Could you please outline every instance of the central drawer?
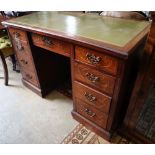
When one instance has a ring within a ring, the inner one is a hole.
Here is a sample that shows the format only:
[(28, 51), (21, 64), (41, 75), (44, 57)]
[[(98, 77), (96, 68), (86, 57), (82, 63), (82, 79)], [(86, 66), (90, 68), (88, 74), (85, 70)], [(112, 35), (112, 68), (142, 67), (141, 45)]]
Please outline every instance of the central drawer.
[(32, 34), (32, 38), (33, 44), (37, 46), (48, 50), (54, 52), (65, 56), (70, 57), (70, 54), (72, 50), (72, 45), (68, 43), (52, 38), (47, 36), (44, 36), (36, 34)]
[(92, 87), (96, 88), (101, 91), (106, 93), (111, 96), (112, 96), (114, 89), (115, 82), (115, 78), (111, 76), (101, 73), (101, 72), (91, 68), (92, 67), (89, 67), (85, 65), (81, 64), (77, 62), (75, 62), (74, 65), (74, 74), (75, 80), (77, 80), (84, 83), (85, 84), (87, 84)]

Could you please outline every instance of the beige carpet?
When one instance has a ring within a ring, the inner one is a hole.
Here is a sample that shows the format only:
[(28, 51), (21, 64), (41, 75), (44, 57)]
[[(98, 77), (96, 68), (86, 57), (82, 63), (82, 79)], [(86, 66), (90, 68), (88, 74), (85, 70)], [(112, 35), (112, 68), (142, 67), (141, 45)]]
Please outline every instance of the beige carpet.
[(71, 115), (72, 105), (72, 100), (64, 96), (56, 91), (51, 92), (45, 99), (43, 99), (25, 87), (23, 85), (21, 81), (21, 74), (16, 72), (12, 71), (12, 66), (10, 62), (11, 61), (7, 61), (9, 68), (9, 86), (4, 86), (3, 71), (2, 66), (0, 61), (0, 121), (0, 143), (7, 143), (30, 144), (34, 143), (37, 144), (56, 143), (60, 143), (72, 130), (78, 123), (73, 119)]
[[(108, 142), (94, 133), (87, 129), (83, 126), (74, 120), (71, 115), (72, 105), (72, 100), (59, 93), (56, 91), (51, 92), (48, 96), (44, 99), (40, 97), (25, 87), (23, 85), (21, 81), (21, 74), (16, 72), (12, 71), (12, 64), (8, 61), (7, 61), (9, 68), (9, 86), (4, 86), (3, 71), (2, 66), (0, 61), (0, 123), (0, 143), (7, 144), (40, 144), (45, 144), (49, 143), (53, 144), (57, 143), (70, 144), (78, 143), (85, 144), (107, 144)], [(113, 143), (132, 143), (117, 135), (113, 137)]]
[(109, 142), (104, 139), (88, 129), (84, 126), (82, 124), (78, 124), (72, 132), (70, 133), (69, 134), (62, 142), (62, 144), (130, 144), (134, 143), (130, 141), (118, 135), (119, 134), (114, 134), (111, 140), (111, 142)]

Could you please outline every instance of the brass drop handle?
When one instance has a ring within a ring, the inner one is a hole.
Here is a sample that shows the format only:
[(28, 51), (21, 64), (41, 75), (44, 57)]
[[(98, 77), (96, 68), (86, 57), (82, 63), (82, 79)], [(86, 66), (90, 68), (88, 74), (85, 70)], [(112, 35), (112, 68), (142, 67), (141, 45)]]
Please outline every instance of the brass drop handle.
[(29, 63), (25, 60), (23, 58), (22, 60), (21, 58), (21, 62), (26, 65), (27, 64)]
[(88, 101), (92, 102), (96, 101), (96, 97), (91, 94), (90, 94), (86, 92), (85, 93), (84, 95)]
[(99, 81), (99, 77), (98, 77), (91, 73), (86, 73), (86, 75), (87, 79), (94, 83), (98, 81)]
[(20, 33), (16, 32), (13, 32), (15, 39), (19, 38), (20, 37)]
[(94, 64), (98, 64), (101, 60), (101, 57), (97, 56), (93, 55), (95, 54), (88, 53), (87, 52), (86, 57), (90, 62), (90, 63)]
[(28, 74), (26, 74), (26, 76), (28, 79), (32, 79), (32, 76)]
[(90, 110), (86, 108), (85, 110), (86, 114), (90, 116), (90, 117), (94, 117), (96, 114)]
[(50, 46), (54, 44), (53, 43), (52, 40), (48, 37), (43, 36), (42, 40), (46, 46)]
[(21, 41), (19, 39), (15, 39), (15, 42), (16, 46), (19, 51), (23, 51), (24, 50), (24, 46), (23, 46)]
[(16, 43), (17, 48), (19, 51), (23, 51), (24, 49), (24, 48), (21, 43), (17, 42), (17, 45)]
[(24, 50), (24, 48), (21, 43), (22, 42), (16, 41), (16, 46), (17, 48), (20, 52)]

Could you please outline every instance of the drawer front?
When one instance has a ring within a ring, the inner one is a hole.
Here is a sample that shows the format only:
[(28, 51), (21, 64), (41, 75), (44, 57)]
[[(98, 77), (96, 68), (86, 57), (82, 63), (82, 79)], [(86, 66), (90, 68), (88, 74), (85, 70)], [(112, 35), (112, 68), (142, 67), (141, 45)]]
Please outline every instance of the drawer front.
[(45, 49), (49, 50), (53, 52), (55, 52), (62, 55), (70, 57), (70, 54), (72, 50), (72, 45), (62, 41), (49, 37), (36, 34), (32, 34), (32, 38), (34, 45), (38, 46)]
[(114, 58), (96, 51), (81, 47), (77, 46), (75, 48), (75, 58), (78, 62), (79, 61), (83, 63), (86, 63), (90, 65), (92, 65), (96, 67), (101, 70), (103, 70), (113, 75), (116, 75), (117, 73), (118, 63), (117, 59)]
[(13, 28), (9, 28), (9, 32), (10, 34), (14, 41), (15, 40), (19, 40), (27, 42), (28, 38), (27, 37), (27, 33), (24, 31), (17, 29)]
[(90, 86), (92, 86), (100, 90), (101, 91), (105, 92), (110, 95), (114, 94), (113, 93), (115, 82), (115, 78), (111, 76), (107, 75), (104, 74), (85, 65), (75, 62), (74, 65), (74, 73), (75, 79), (79, 81), (89, 85)]
[(109, 112), (110, 105), (111, 99), (112, 98), (102, 93), (91, 88), (76, 81), (75, 80), (74, 85), (75, 97), (93, 106), (99, 110), (103, 112), (108, 114)]
[(24, 57), (28, 56), (26, 55), (31, 56), (31, 51), (29, 45), (29, 43), (28, 42), (24, 42), (19, 39), (13, 39), (13, 46), (17, 55), (20, 56)]
[(29, 82), (38, 87), (39, 87), (38, 81), (36, 76), (35, 73), (29, 70), (22, 68), (22, 73), (23, 79), (24, 79)]
[(151, 27), (149, 35), (153, 37), (155, 36), (155, 24), (153, 23)]
[(20, 55), (19, 57), (18, 55), (18, 61), (21, 67), (25, 69), (27, 69), (33, 72), (34, 72), (34, 68), (33, 59), (32, 61), (31, 57), (28, 56), (24, 57)]
[(84, 103), (80, 100), (77, 100), (76, 98), (76, 104), (77, 112), (89, 120), (103, 128), (106, 128), (108, 118), (108, 114), (107, 116), (106, 114), (101, 112), (95, 108), (89, 105)]
[(32, 57), (31, 52), (31, 51), (27, 42), (20, 42), (22, 47), (21, 49), (18, 48), (18, 44), (17, 46), (15, 42), (14, 44), (15, 52), (16, 54), (21, 67), (28, 69), (32, 71), (34, 70), (34, 66)]

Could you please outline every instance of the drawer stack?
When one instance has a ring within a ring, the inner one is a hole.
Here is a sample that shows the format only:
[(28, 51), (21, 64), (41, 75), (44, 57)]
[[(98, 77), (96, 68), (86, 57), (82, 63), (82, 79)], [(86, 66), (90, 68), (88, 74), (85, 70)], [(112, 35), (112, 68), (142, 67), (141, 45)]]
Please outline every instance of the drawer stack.
[(21, 30), (12, 28), (9, 28), (9, 32), (12, 39), (13, 46), (18, 60), (20, 65), (23, 79), (24, 80), (32, 84), (37, 87), (40, 87), (38, 80), (38, 78), (36, 72), (32, 55), (28, 40), (27, 33)]
[(114, 90), (117, 72), (118, 67), (118, 63), (117, 59), (114, 58), (103, 53), (77, 46), (75, 48), (74, 77), (74, 81), (73, 83), (74, 89), (74, 95), (76, 111), (85, 118), (94, 123), (102, 128), (106, 129), (109, 113), (111, 103)]

